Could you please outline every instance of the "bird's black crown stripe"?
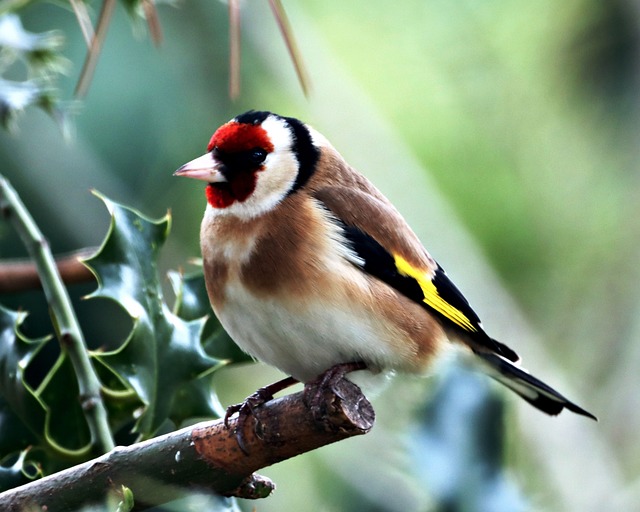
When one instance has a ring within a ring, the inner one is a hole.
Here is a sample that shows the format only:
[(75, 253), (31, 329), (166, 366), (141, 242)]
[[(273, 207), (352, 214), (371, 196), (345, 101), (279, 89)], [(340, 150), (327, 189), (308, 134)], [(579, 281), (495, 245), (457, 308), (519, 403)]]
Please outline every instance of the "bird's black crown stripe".
[(260, 111), (250, 110), (242, 114), (241, 114), (235, 118), (235, 121), (239, 123), (244, 124), (258, 125), (262, 123), (271, 113), (267, 111)]

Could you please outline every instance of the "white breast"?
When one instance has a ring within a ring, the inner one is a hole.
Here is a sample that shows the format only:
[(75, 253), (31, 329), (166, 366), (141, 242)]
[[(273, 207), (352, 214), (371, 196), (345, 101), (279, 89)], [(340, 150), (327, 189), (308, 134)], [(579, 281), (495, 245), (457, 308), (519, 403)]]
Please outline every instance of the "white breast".
[(222, 311), (217, 312), (222, 325), (241, 348), (254, 357), (304, 382), (310, 380), (336, 364), (362, 360), (374, 369), (391, 369), (400, 355), (391, 348), (402, 334), (373, 315), (356, 301), (342, 301), (330, 302), (321, 298), (312, 298), (307, 302), (294, 301), (286, 302), (254, 296), (237, 281), (227, 285), (225, 292), (225, 304)]

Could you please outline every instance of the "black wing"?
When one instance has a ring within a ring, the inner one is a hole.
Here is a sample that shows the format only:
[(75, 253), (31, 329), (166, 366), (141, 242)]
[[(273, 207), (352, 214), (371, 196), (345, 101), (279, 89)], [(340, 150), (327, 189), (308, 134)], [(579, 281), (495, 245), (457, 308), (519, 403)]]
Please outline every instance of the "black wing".
[(477, 343), (493, 351), (514, 362), (518, 361), (519, 357), (512, 349), (488, 336), (482, 327), (479, 318), (462, 294), (439, 265), (431, 276), (420, 270), (413, 267), (398, 255), (391, 254), (375, 239), (357, 227), (349, 225), (337, 219), (343, 230), (345, 237), (352, 249), (363, 262), (360, 266), (364, 271), (378, 278), (404, 295), (434, 313), (447, 324), (463, 331)]

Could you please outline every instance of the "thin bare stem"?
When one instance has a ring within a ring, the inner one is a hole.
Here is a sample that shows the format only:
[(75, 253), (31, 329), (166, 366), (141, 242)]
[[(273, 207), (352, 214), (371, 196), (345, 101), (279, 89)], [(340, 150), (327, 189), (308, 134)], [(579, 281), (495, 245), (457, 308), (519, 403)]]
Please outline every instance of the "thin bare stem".
[(45, 295), (50, 308), (56, 333), (62, 350), (68, 355), (73, 366), (78, 383), (81, 404), (91, 435), (92, 443), (101, 454), (113, 450), (114, 444), (108, 422), (107, 412), (101, 396), (101, 384), (90, 361), (86, 345), (67, 291), (58, 272), (54, 259), (47, 242), (14, 189), (4, 177), (0, 176), (0, 214), (12, 222), (38, 269)]
[(269, 4), (271, 8), (282, 35), (291, 58), (299, 81), (305, 95), (308, 96), (310, 89), (310, 82), (300, 53), (290, 24), (280, 0), (269, 0)]
[(229, 0), (229, 31), (230, 43), (229, 86), (229, 94), (231, 99), (236, 99), (240, 93), (241, 41), (240, 6), (239, 0)]
[(88, 11), (86, 4), (81, 0), (70, 0), (70, 3), (76, 17), (86, 44), (89, 49), (91, 46), (91, 42), (94, 37), (94, 30)]
[(91, 39), (91, 43), (74, 93), (76, 97), (84, 97), (87, 92), (93, 76), (101, 50), (116, 4), (116, 0), (104, 0), (102, 6), (97, 25), (94, 37)]
[(158, 47), (162, 43), (163, 37), (162, 29), (158, 15), (156, 5), (154, 0), (142, 0), (142, 6), (149, 29), (150, 34), (155, 46)]

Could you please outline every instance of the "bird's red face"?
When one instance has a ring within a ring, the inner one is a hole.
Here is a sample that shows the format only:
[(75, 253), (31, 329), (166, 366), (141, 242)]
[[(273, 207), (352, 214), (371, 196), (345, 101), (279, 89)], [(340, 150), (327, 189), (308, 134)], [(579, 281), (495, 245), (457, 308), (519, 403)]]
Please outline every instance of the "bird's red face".
[(266, 112), (250, 111), (235, 118), (217, 129), (209, 141), (206, 154), (189, 162), (176, 171), (175, 175), (195, 178), (207, 182), (206, 195), (208, 203), (213, 210), (221, 214), (232, 214), (242, 217), (253, 217), (272, 208), (306, 181), (314, 168), (319, 155), (307, 128), (299, 121)]
[(263, 163), (268, 153), (273, 152), (273, 146), (266, 131), (259, 125), (244, 124), (233, 121), (220, 127), (212, 136), (207, 148), (214, 158), (222, 162), (221, 171), (228, 181), (210, 183), (206, 188), (207, 201), (213, 208), (226, 208), (236, 201), (243, 202), (254, 192), (257, 181), (257, 173), (265, 168)]
[(261, 148), (271, 152), (274, 148), (265, 129), (260, 125), (239, 123), (235, 121), (231, 121), (218, 128), (211, 138), (206, 151), (213, 151), (216, 147), (226, 152), (235, 153), (247, 152), (256, 148)]
[(257, 181), (257, 173), (264, 169), (264, 161), (269, 153), (274, 149), (266, 130), (260, 125), (240, 123), (235, 121), (230, 121), (219, 128), (210, 139), (207, 149), (208, 153), (186, 164), (179, 169), (175, 174), (200, 179), (207, 181), (206, 194), (208, 203), (215, 208), (226, 208), (235, 202), (243, 202), (254, 192)]

